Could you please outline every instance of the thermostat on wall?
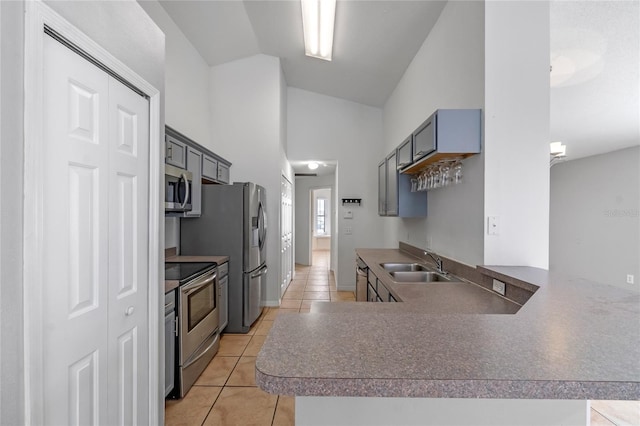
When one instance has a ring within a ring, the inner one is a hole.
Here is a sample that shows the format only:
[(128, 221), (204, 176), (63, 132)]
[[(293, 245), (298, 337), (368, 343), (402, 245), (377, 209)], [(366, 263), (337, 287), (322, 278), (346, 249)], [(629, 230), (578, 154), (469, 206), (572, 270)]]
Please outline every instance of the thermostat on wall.
[(344, 211), (344, 218), (347, 219), (353, 219), (353, 211), (349, 209), (348, 209)]

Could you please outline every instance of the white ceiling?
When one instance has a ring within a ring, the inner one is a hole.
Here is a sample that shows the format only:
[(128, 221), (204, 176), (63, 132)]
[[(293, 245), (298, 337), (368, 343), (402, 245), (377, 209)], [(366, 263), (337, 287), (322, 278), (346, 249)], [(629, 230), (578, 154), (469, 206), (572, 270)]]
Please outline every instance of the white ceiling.
[[(300, 4), (298, 0), (195, 0), (160, 0), (161, 4), (210, 66), (217, 65), (261, 53), (280, 57), (287, 85), (381, 108), (437, 20), (446, 2), (429, 0), (337, 0), (333, 61), (329, 62), (304, 56)], [(551, 1), (551, 49), (554, 66), (552, 77), (555, 85), (551, 89), (551, 140), (562, 140), (567, 146), (568, 159), (573, 159), (640, 144), (639, 129), (640, 10), (638, 1), (555, 1)], [(577, 70), (573, 75), (558, 75), (568, 68)]]
[(552, 1), (551, 6), (551, 57), (553, 66), (551, 95), (551, 140), (562, 141), (567, 147), (567, 155), (569, 160), (612, 151), (640, 144), (640, 1)]

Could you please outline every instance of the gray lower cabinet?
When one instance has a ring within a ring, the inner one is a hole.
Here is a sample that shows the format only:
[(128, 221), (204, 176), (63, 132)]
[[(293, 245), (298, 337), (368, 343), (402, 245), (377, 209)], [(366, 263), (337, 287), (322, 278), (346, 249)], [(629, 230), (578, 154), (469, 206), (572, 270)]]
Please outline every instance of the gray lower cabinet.
[(367, 296), (366, 300), (369, 302), (397, 302), (396, 298), (392, 295), (385, 285), (373, 274), (369, 271), (368, 275), (367, 284)]
[(226, 262), (218, 266), (218, 279), (220, 300), (219, 307), (219, 329), (221, 333), (228, 324), (228, 289), (229, 285), (228, 270), (228, 262)]
[(176, 358), (176, 322), (175, 299), (175, 290), (165, 294), (165, 377), (165, 398), (173, 390), (175, 382)]
[(397, 152), (395, 149), (384, 161), (379, 164), (378, 171), (378, 215), (383, 216), (414, 217), (427, 217), (427, 197), (426, 192), (411, 192), (411, 176), (400, 173), (398, 169), (397, 158)]

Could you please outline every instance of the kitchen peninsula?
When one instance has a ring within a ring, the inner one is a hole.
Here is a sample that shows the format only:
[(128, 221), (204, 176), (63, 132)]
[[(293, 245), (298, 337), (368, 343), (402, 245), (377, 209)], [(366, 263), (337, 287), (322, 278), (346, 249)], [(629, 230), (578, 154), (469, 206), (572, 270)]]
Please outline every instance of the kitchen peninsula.
[[(515, 313), (472, 314), (459, 310), (450, 300), (451, 313), (431, 313), (417, 301), (400, 303), (368, 303), (314, 304), (311, 313), (279, 315), (256, 361), (256, 382), (263, 390), (273, 393), (296, 396), (296, 422), (307, 424), (587, 424), (589, 399), (640, 400), (640, 294), (576, 278), (566, 277), (535, 268), (521, 267), (482, 266), (475, 269), (477, 276), (500, 279), (535, 291)], [(393, 289), (394, 284), (379, 266), (382, 262), (426, 262), (404, 250), (380, 249), (358, 249), (357, 253), (383, 283)]]

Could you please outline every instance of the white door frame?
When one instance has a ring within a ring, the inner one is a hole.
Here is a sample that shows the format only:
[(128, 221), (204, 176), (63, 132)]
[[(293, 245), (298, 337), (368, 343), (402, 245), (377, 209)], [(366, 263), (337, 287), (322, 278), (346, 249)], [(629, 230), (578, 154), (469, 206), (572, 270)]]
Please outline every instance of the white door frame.
[(149, 225), (148, 258), (149, 270), (148, 279), (149, 363), (149, 424), (160, 424), (162, 420), (160, 409), (164, 396), (164, 386), (160, 387), (160, 358), (165, 353), (159, 349), (160, 337), (160, 280), (163, 275), (160, 248), (160, 216), (161, 212), (160, 185), (161, 178), (160, 161), (160, 143), (153, 143), (161, 140), (160, 117), (160, 92), (141, 77), (67, 21), (40, 1), (27, 1), (25, 20), (25, 52), (24, 86), (25, 92), (24, 130), (24, 195), (23, 216), (24, 262), (23, 266), (24, 352), (24, 419), (26, 424), (44, 424), (43, 361), (43, 345), (42, 288), (50, 279), (42, 268), (43, 250), (43, 189), (43, 165), (46, 160), (42, 154), (43, 104), (43, 61), (44, 25), (48, 26), (149, 96), (150, 115), (149, 174)]

